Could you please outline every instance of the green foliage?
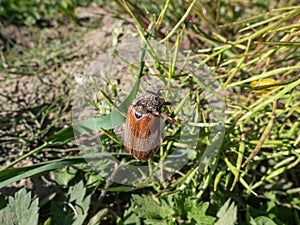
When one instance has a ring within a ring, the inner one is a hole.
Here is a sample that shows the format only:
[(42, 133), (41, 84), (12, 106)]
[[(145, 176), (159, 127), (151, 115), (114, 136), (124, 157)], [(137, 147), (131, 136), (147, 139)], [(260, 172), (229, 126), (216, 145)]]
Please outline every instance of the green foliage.
[(230, 205), (230, 199), (228, 199), (225, 203), (219, 210), (217, 214), (217, 217), (220, 219), (214, 224), (216, 225), (220, 225), (224, 224), (229, 225), (233, 225), (236, 223), (237, 219), (237, 208), (234, 203), (231, 203)]
[(38, 199), (36, 199), (32, 201), (31, 198), (31, 192), (26, 193), (28, 192), (24, 188), (15, 193), (15, 194), (14, 198), (10, 196), (9, 198), (9, 202), (6, 208), (2, 209), (0, 212), (0, 224), (7, 225), (13, 224), (18, 225), (37, 225), (38, 223)]
[[(67, 193), (58, 194), (55, 198), (51, 203), (51, 211), (50, 211), (52, 215), (46, 223), (68, 225), (66, 224), (78, 225), (83, 224), (88, 214), (89, 207), (91, 203), (91, 195), (86, 195), (86, 189), (82, 181), (70, 187)], [(38, 224), (38, 219), (39, 215), (38, 210), (39, 199), (31, 200), (31, 192), (26, 193), (28, 192), (23, 188), (16, 193), (14, 198), (9, 196), (9, 201), (6, 207), (0, 210), (0, 225), (8, 225), (12, 224), (21, 225), (33, 225)], [(95, 218), (89, 222), (94, 225)]]
[(214, 217), (207, 215), (207, 210), (209, 206), (208, 202), (199, 203), (194, 199), (190, 196), (186, 195), (186, 198), (182, 199), (178, 201), (178, 196), (168, 196), (165, 198), (156, 198), (155, 196), (145, 195), (132, 195), (131, 203), (131, 207), (125, 211), (124, 218), (126, 219), (121, 223), (127, 224), (138, 223), (138, 225), (142, 221), (146, 224), (178, 224), (179, 220), (185, 224), (208, 224), (206, 225), (215, 224), (235, 224), (236, 220), (236, 208), (233, 202), (228, 209), (229, 200), (221, 207), (217, 215), (219, 219), (217, 223), (215, 223), (216, 219)]
[(53, 201), (51, 204), (51, 210), (52, 214), (51, 223), (59, 225), (78, 225), (83, 224), (88, 214), (89, 207), (91, 200), (91, 195), (86, 195), (86, 189), (82, 181), (71, 187), (70, 186), (68, 193), (57, 196), (57, 201)]
[(42, 26), (47, 26), (47, 23), (54, 19), (58, 19), (58, 21), (62, 22), (65, 20), (59, 14), (63, 15), (68, 18), (76, 22), (76, 7), (80, 5), (86, 3), (81, 1), (75, 0), (64, 0), (60, 1), (56, 0), (46, 0), (42, 1), (38, 0), (29, 0), (31, 1), (23, 0), (2, 0), (0, 3), (0, 21), (7, 23), (16, 23), (23, 24), (29, 26), (36, 24)]
[(135, 209), (135, 211), (139, 217), (144, 218), (165, 219), (170, 216), (171, 216), (173, 205), (171, 199), (171, 198), (166, 199), (162, 199), (159, 203), (155, 202), (155, 201), (151, 196), (147, 195), (133, 195), (132, 198), (132, 204)]
[(250, 224), (253, 225), (276, 225), (275, 221), (274, 223), (273, 220), (267, 217), (263, 216), (260, 216), (254, 219), (251, 218)]
[[(209, 216), (208, 217), (205, 213), (208, 207), (209, 207), (209, 203), (203, 203), (200, 205), (195, 205), (195, 202), (191, 207), (187, 209), (188, 213), (187, 217), (188, 217), (189, 220), (197, 222), (195, 223), (198, 224), (208, 224), (206, 225), (212, 224), (216, 224), (214, 223), (215, 219), (213, 217)], [(224, 215), (218, 215), (216, 216), (220, 216), (221, 219)], [(235, 221), (234, 219), (233, 222)]]

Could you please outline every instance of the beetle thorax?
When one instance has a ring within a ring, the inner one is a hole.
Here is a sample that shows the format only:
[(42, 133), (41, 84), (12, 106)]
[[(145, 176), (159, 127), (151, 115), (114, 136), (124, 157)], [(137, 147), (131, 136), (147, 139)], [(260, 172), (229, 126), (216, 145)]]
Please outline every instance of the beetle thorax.
[(162, 100), (159, 96), (151, 95), (146, 95), (136, 100), (134, 104), (134, 107), (138, 115), (136, 115), (141, 117), (144, 114), (148, 113), (152, 113), (154, 115), (159, 116), (160, 113), (164, 103), (163, 98)]

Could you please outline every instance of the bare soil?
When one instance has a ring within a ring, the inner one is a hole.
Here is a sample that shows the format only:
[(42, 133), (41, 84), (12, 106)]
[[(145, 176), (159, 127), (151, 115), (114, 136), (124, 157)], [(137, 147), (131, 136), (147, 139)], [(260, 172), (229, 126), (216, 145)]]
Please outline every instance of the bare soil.
[[(136, 33), (131, 21), (117, 18), (112, 14), (101, 8), (77, 8), (77, 14), (79, 21), (83, 21), (84, 26), (79, 26), (72, 23), (67, 26), (62, 26), (53, 22), (52, 26), (46, 28), (9, 26), (1, 30), (0, 35), (1, 65), (5, 69), (0, 72), (0, 88), (1, 92), (0, 99), (0, 143), (0, 166), (6, 165), (20, 156), (38, 146), (56, 131), (71, 124), (71, 101), (75, 84), (74, 75), (83, 74), (92, 62), (107, 49), (111, 48), (116, 31), (123, 30), (122, 37), (118, 35), (121, 43), (136, 41)], [(8, 195), (15, 192), (20, 187), (32, 188), (33, 194), (41, 195), (46, 189), (44, 182), (39, 178), (33, 178), (14, 183), (1, 190), (2, 194)], [(31, 158), (18, 163), (15, 167), (33, 165)], [(45, 130), (52, 124), (52, 128), (41, 135), (41, 131)], [(91, 29), (86, 29), (85, 26), (95, 26)], [(43, 160), (37, 156), (36, 161)]]

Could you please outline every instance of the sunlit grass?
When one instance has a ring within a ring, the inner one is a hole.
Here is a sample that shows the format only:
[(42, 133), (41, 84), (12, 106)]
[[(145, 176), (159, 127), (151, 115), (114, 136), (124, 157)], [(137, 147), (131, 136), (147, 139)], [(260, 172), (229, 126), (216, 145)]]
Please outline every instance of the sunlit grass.
[[(226, 209), (234, 217), (236, 211), (238, 224), (250, 224), (262, 220), (279, 224), (298, 224), (300, 220), (299, 215), (299, 181), (300, 145), (300, 88), (299, 20), (300, 10), (296, 0), (278, 4), (273, 1), (259, 3), (239, 1), (213, 1), (209, 2), (191, 1), (167, 1), (163, 4), (158, 1), (126, 1), (116, 0), (110, 10), (120, 17), (130, 19), (136, 28), (136, 33), (141, 40), (155, 39), (193, 52), (198, 60), (206, 63), (215, 74), (224, 94), (226, 105), (226, 133), (220, 150), (212, 162), (200, 169), (201, 149), (208, 144), (206, 135), (210, 132), (204, 111), (195, 112), (203, 119), (203, 124), (191, 123), (195, 127), (203, 125), (203, 136), (199, 137), (195, 157), (173, 176), (163, 182), (155, 182), (150, 178), (144, 183), (131, 187), (126, 187), (102, 178), (86, 164), (78, 151), (74, 148), (71, 118), (66, 116), (69, 112), (72, 86), (67, 86), (65, 91), (54, 97), (46, 104), (39, 104), (39, 111), (29, 111), (29, 117), (19, 118), (12, 116), (8, 122), (2, 118), (0, 123), (11, 127), (21, 124), (21, 129), (27, 132), (27, 136), (21, 136), (22, 132), (2, 129), (1, 134), (4, 138), (0, 146), (4, 150), (1, 155), (0, 186), (5, 187), (13, 182), (42, 173), (44, 180), (53, 187), (59, 182), (57, 171), (65, 175), (68, 181), (58, 186), (66, 189), (71, 197), (74, 184), (82, 188), (80, 181), (84, 181), (89, 196), (93, 196), (96, 202), (99, 197), (101, 204), (84, 206), (92, 209), (87, 219), (98, 216), (99, 220), (107, 222), (105, 216), (111, 219), (110, 224), (141, 220), (148, 222), (152, 220), (158, 223), (165, 221), (169, 224), (187, 223), (192, 224), (206, 219), (210, 225), (219, 220), (219, 224), (225, 221)], [(59, 39), (56, 37), (48, 43), (43, 38), (33, 37), (36, 41), (33, 47), (16, 46), (1, 54), (1, 73), (8, 79), (27, 76), (41, 77), (50, 74), (60, 76), (63, 72), (62, 65), (66, 63), (70, 64), (79, 59), (76, 53), (80, 48), (81, 33), (74, 32), (72, 37)], [(119, 144), (113, 144), (113, 132), (109, 129), (100, 136), (106, 145), (114, 146), (114, 156), (127, 158), (122, 163), (135, 164), (136, 160), (131, 160)], [(176, 132), (173, 137), (168, 138), (156, 155), (160, 160), (164, 160), (172, 146), (187, 146), (186, 143), (174, 143)], [(177, 57), (175, 50), (170, 60), (171, 64), (164, 72), (168, 74), (175, 69)], [(13, 90), (8, 94), (2, 95), (1, 105), (10, 104)], [(55, 179), (50, 181), (45, 175), (56, 169)], [(32, 161), (33, 166), (23, 168), (20, 164), (26, 160)], [(64, 168), (72, 168), (78, 176), (66, 174)], [(201, 88), (191, 90), (190, 95), (201, 93)], [(159, 165), (154, 159), (144, 165)], [(177, 115), (181, 108), (171, 107)], [(81, 50), (82, 54), (89, 54), (88, 50)], [(194, 98), (198, 105), (202, 98)], [(110, 206), (118, 203), (118, 209)], [(11, 148), (14, 154), (7, 154)], [(143, 210), (148, 205), (150, 210)], [(108, 103), (112, 100), (107, 96)], [(56, 132), (67, 125), (68, 127)], [(55, 111), (55, 118), (51, 117)], [(168, 207), (174, 211), (169, 212)], [(37, 106), (33, 103), (30, 107)]]

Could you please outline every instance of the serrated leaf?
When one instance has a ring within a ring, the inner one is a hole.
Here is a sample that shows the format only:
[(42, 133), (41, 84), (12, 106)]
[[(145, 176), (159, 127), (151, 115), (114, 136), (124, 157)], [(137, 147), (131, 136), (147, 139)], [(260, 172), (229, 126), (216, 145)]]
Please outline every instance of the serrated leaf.
[(76, 201), (78, 202), (82, 202), (84, 198), (86, 190), (84, 187), (83, 182), (84, 181), (81, 181), (72, 187), (70, 187), (68, 193), (70, 197), (70, 202)]
[(228, 199), (225, 203), (219, 210), (217, 214), (217, 217), (220, 219), (214, 224), (217, 225), (222, 225), (226, 224), (227, 225), (233, 225), (236, 223), (237, 219), (237, 207), (236, 207), (234, 202), (233, 201), (230, 205), (230, 199)]
[(204, 203), (197, 205), (192, 205), (192, 206), (189, 211), (187, 217), (188, 215), (188, 219), (193, 220), (195, 220), (197, 224), (206, 225), (210, 225), (214, 224), (214, 218), (205, 214), (206, 210), (208, 209), (209, 203), (205, 202)]
[(56, 200), (52, 202), (51, 207), (51, 212), (53, 216), (52, 219), (52, 223), (58, 225), (83, 225), (84, 221), (88, 214), (89, 207), (91, 198), (91, 194), (85, 197), (86, 192), (86, 188), (84, 186), (82, 181), (69, 188), (68, 194), (61, 194)]
[(153, 218), (155, 219), (166, 218), (171, 215), (173, 207), (173, 202), (168, 199), (160, 199), (159, 203), (154, 200), (151, 196), (147, 195), (133, 195), (132, 197), (133, 205), (135, 205), (134, 209), (133, 209), (140, 217), (145, 218)]
[(0, 224), (7, 225), (15, 224), (16, 225), (34, 225), (38, 224), (38, 199), (31, 201), (31, 192), (27, 192), (25, 188), (20, 189), (15, 195), (15, 197), (9, 197), (9, 203), (7, 207), (0, 211)]
[(75, 205), (74, 206), (76, 211), (74, 219), (76, 219), (75, 220), (72, 225), (79, 225), (83, 224), (84, 220), (86, 217), (88, 213), (90, 202), (91, 197), (90, 195), (84, 198), (84, 197), (86, 193), (86, 189), (84, 186), (83, 181), (80, 181), (79, 183), (72, 187), (71, 187), (69, 191), (70, 199), (71, 202), (75, 201)]
[(117, 224), (131, 225), (133, 224), (140, 225), (141, 223), (141, 218), (135, 213), (134, 212), (132, 208), (128, 209), (130, 210), (125, 210), (124, 215), (122, 220), (118, 220), (117, 222), (118, 222)]
[(13, 215), (12, 215), (10, 210), (8, 206), (7, 208), (2, 209), (0, 212), (0, 224), (7, 225), (13, 224)]

